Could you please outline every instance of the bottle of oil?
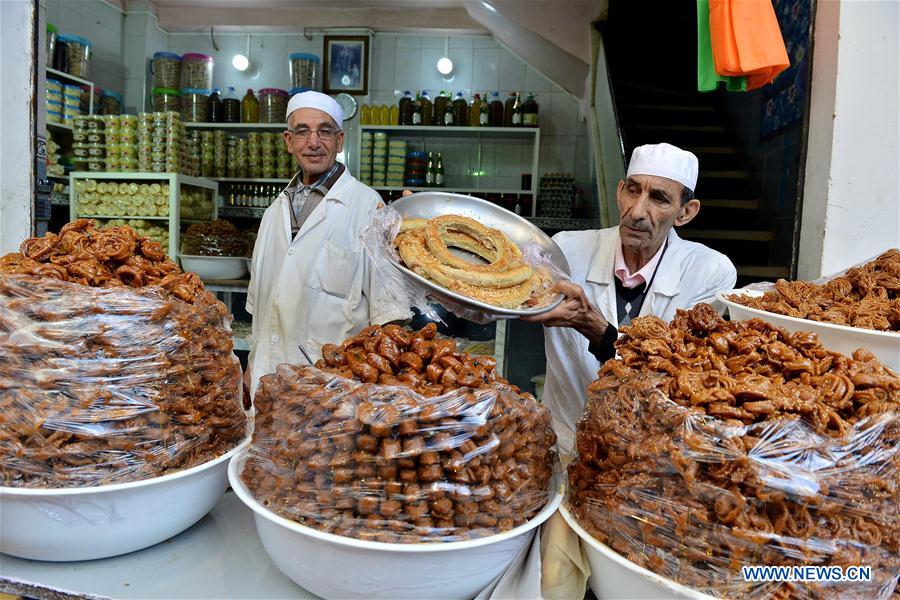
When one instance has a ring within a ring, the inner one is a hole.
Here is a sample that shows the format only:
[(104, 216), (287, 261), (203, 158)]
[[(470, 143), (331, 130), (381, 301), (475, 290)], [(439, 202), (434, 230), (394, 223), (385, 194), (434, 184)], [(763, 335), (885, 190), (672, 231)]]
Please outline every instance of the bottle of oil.
[(238, 98), (234, 86), (229, 86), (228, 91), (223, 100), (223, 117), (222, 122), (229, 123), (241, 123), (241, 102)]
[(418, 95), (413, 104), (412, 120), (411, 124), (415, 126), (422, 126), (422, 106)]
[(482, 102), (480, 93), (475, 93), (468, 109), (469, 114), (468, 115), (469, 119), (467, 124), (470, 126), (475, 127), (479, 126), (479, 122)]
[(390, 107), (389, 114), (390, 120), (389, 125), (399, 125), (399, 107), (395, 105)]
[(458, 126), (463, 126), (467, 125), (469, 121), (468, 116), (468, 106), (465, 100), (463, 92), (458, 92), (453, 102), (454, 124)]
[(489, 106), (490, 110), (489, 119), (489, 126), (494, 127), (500, 127), (504, 126), (504, 107), (497, 91), (493, 91), (491, 95), (491, 101)]
[(446, 125), (445, 121), (445, 117), (450, 104), (450, 98), (445, 90), (441, 90), (434, 102), (434, 111), (433, 124), (436, 126), (441, 126)]
[(378, 108), (379, 116), (379, 125), (390, 125), (390, 109), (385, 103)]
[(399, 125), (413, 125), (413, 121), (414, 103), (411, 92), (407, 90), (404, 93), (398, 104), (399, 116)]
[(522, 126), (527, 127), (538, 127), (538, 112), (539, 108), (538, 104), (535, 100), (535, 93), (528, 93), (525, 101), (522, 106)]
[(433, 124), (433, 104), (428, 94), (427, 90), (422, 90), (419, 102), (421, 107), (421, 125), (425, 126), (429, 126)]
[(519, 92), (512, 92), (506, 101), (504, 111), (504, 126), (509, 127), (520, 126), (521, 122), (520, 105), (521, 104)]
[(370, 109), (367, 104), (363, 104), (360, 109), (360, 125), (367, 125), (371, 124)]
[(241, 103), (241, 123), (257, 123), (259, 120), (259, 103), (253, 92), (253, 90), (248, 88), (247, 92)]

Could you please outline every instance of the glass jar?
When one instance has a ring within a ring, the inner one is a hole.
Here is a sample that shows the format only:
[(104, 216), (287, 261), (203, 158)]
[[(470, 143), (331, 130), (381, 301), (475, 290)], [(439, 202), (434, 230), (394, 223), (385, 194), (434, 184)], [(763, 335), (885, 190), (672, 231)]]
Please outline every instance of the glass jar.
[(299, 87), (309, 90), (318, 90), (320, 58), (316, 55), (305, 53), (294, 53), (289, 55), (289, 67), (292, 87), (296, 88)]
[(197, 53), (186, 53), (181, 58), (181, 88), (206, 89), (212, 89), (212, 83), (214, 60), (211, 56)]
[(208, 98), (210, 94), (210, 89), (194, 88), (185, 88), (181, 90), (181, 118), (183, 122), (208, 122)]
[(182, 59), (178, 54), (167, 52), (155, 52), (150, 63), (150, 71), (153, 76), (153, 87), (176, 89), (181, 86), (181, 79)]
[(286, 119), (286, 113), (288, 98), (288, 94), (285, 90), (274, 88), (265, 88), (259, 90), (259, 123), (283, 123)]
[(153, 110), (158, 112), (179, 111), (181, 107), (180, 102), (180, 93), (177, 89), (163, 88), (154, 88), (152, 92), (152, 100)]
[(57, 37), (58, 32), (56, 27), (53, 25), (48, 23), (46, 27), (47, 42), (46, 51), (46, 56), (47, 66), (52, 68), (53, 64), (53, 60)]
[(91, 56), (91, 42), (85, 38), (77, 36), (65, 35), (58, 35), (56, 41), (61, 41), (66, 43), (67, 72), (76, 77), (87, 79), (89, 75), (89, 67)]
[(105, 115), (117, 115), (121, 114), (124, 102), (122, 95), (111, 91), (105, 90), (102, 95), (100, 105), (101, 107), (100, 114)]

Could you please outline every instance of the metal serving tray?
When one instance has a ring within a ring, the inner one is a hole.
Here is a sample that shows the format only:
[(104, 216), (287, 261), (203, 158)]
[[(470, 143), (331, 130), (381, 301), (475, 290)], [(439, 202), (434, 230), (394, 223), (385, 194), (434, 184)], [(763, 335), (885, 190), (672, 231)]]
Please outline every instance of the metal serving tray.
[[(529, 243), (538, 244), (542, 253), (547, 255), (553, 265), (567, 276), (571, 275), (568, 263), (561, 249), (539, 228), (524, 218), (485, 200), (466, 195), (444, 192), (420, 192), (394, 201), (390, 206), (406, 218), (423, 218), (428, 219), (447, 214), (456, 214), (472, 218), (489, 227), (498, 229), (520, 247)], [(537, 315), (550, 311), (562, 302), (563, 296), (559, 295), (547, 305), (532, 309), (507, 309), (490, 305), (446, 289), (408, 269), (403, 264), (397, 264), (401, 271), (408, 277), (426, 288), (438, 302), (447, 302), (484, 313), (499, 316), (520, 316)]]

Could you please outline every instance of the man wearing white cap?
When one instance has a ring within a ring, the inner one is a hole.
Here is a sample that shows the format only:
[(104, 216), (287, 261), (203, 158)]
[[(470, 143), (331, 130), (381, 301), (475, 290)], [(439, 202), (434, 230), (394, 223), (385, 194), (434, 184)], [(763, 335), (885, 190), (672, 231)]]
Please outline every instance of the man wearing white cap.
[(736, 269), (727, 257), (701, 244), (682, 240), (673, 229), (688, 223), (699, 213), (700, 201), (693, 197), (699, 169), (697, 156), (669, 144), (638, 146), (633, 152), (625, 180), (619, 182), (617, 192), (620, 226), (601, 230), (562, 232), (552, 238), (563, 250), (572, 271), (571, 282), (560, 282), (558, 288), (567, 297), (559, 307), (543, 315), (526, 319), (544, 324), (547, 370), (543, 400), (553, 415), (554, 427), (562, 449), (567, 452), (573, 447), (575, 424), (581, 415), (588, 385), (594, 379), (602, 362), (614, 356), (618, 328), (629, 323), (633, 318), (652, 314), (668, 321), (679, 308), (688, 308), (698, 303), (714, 301), (717, 293), (735, 287)]
[(344, 144), (343, 113), (337, 102), (325, 94), (311, 91), (297, 94), (290, 99), (287, 110), (288, 129), (283, 133), (286, 146), (301, 169), (265, 212), (254, 248), (246, 307), (253, 316), (250, 358), (244, 382), (254, 394), (261, 376), (273, 372), (279, 363), (305, 363), (299, 345), (303, 346), (314, 361), (321, 357), (321, 347), (327, 343), (338, 343), (364, 327), (410, 317), (409, 308), (390, 306), (359, 235), (383, 203), (376, 192), (354, 178), (336, 158)]

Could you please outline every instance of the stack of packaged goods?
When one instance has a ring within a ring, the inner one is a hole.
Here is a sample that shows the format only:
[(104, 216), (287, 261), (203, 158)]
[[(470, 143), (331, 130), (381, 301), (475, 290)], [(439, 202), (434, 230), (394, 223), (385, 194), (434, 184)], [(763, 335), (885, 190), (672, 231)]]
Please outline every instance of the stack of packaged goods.
[(408, 143), (404, 140), (391, 140), (389, 143), (389, 149), (386, 179), (386, 186), (399, 187), (403, 185), (404, 181), (406, 152)]
[(263, 133), (261, 139), (262, 169), (262, 178), (274, 178), (282, 175), (280, 166), (279, 156), (285, 152), (282, 150), (279, 154), (279, 145), (278, 134), (269, 132), (271, 133)]
[(411, 187), (422, 187), (426, 185), (427, 157), (426, 153), (421, 151), (412, 151), (407, 153), (406, 162), (406, 171), (403, 185)]
[(59, 162), (59, 146), (53, 138), (52, 133), (48, 131), (47, 134), (47, 172), (49, 175), (62, 176), (64, 175), (64, 168)]
[(570, 173), (548, 173), (541, 177), (538, 195), (538, 216), (549, 218), (572, 218), (575, 212), (578, 192), (574, 182), (574, 176)]
[(372, 159), (373, 137), (372, 132), (364, 131), (361, 135), (360, 164), (360, 178), (362, 182), (367, 185), (372, 185)]
[(213, 133), (213, 172), (215, 177), (222, 178), (226, 177), (227, 171), (228, 136), (225, 130), (215, 130)]
[[(216, 169), (215, 136), (215, 132), (211, 131), (200, 131), (200, 175), (203, 177), (217, 177)], [(223, 167), (224, 165), (224, 154), (223, 156)]]
[[(262, 177), (263, 168), (262, 167), (262, 151), (261, 134), (258, 132), (248, 132), (247, 148), (248, 152), (247, 159), (247, 173), (249, 178), (258, 178)], [(271, 157), (274, 161), (274, 156)]]
[(199, 175), (201, 171), (201, 132), (198, 130), (186, 130), (185, 159), (185, 165), (184, 172), (193, 175)]
[(74, 119), (82, 114), (89, 114), (89, 110), (82, 110), (83, 98), (89, 97), (79, 85), (63, 84), (62, 89), (63, 96), (62, 99), (63, 106), (61, 111), (63, 116), (62, 124), (68, 126), (74, 126)]
[(106, 170), (106, 153), (105, 124), (102, 117), (96, 116), (80, 116), (74, 119), (73, 140), (72, 148), (74, 156), (73, 160), (76, 171), (91, 171), (98, 172)]
[(137, 117), (133, 115), (103, 115), (106, 150), (106, 170), (110, 172), (136, 172), (138, 167), (137, 132)]
[(180, 205), (180, 209), (179, 213), (181, 219), (198, 220), (208, 220), (213, 218), (213, 209), (212, 190), (183, 185), (181, 188)]
[(185, 140), (184, 127), (179, 118), (179, 114), (175, 112), (140, 113), (138, 120), (138, 155), (140, 171), (149, 172), (181, 172)]
[(388, 147), (387, 134), (384, 132), (374, 132), (373, 140), (374, 138), (372, 157), (372, 185), (377, 186), (385, 186), (386, 182)]
[(289, 179), (293, 177), (295, 170), (295, 162), (293, 157), (284, 145), (278, 138), (278, 134), (272, 133), (273, 143), (277, 153), (277, 174), (279, 178), (285, 179)]
[(228, 178), (248, 178), (247, 170), (248, 140), (235, 135), (228, 135), (227, 146), (226, 173)]
[(136, 217), (169, 216), (169, 184), (152, 183), (148, 184), (139, 184), (135, 182), (108, 182), (91, 179), (77, 179), (74, 184), (78, 216), (121, 216)]
[(60, 81), (48, 78), (46, 81), (46, 117), (48, 123), (63, 124), (63, 85)]

